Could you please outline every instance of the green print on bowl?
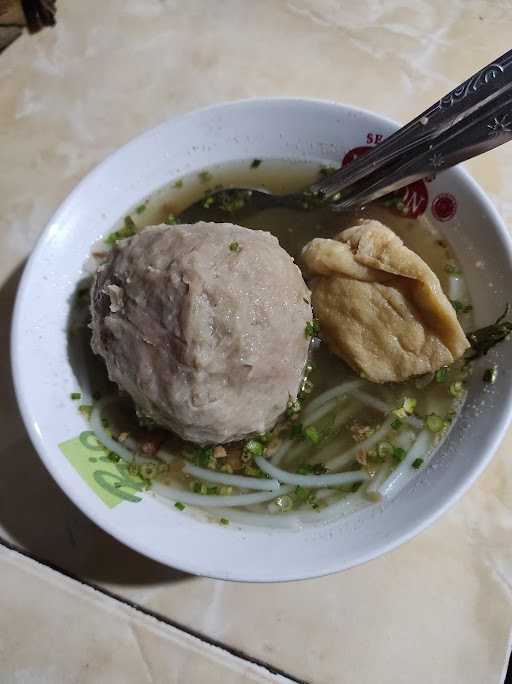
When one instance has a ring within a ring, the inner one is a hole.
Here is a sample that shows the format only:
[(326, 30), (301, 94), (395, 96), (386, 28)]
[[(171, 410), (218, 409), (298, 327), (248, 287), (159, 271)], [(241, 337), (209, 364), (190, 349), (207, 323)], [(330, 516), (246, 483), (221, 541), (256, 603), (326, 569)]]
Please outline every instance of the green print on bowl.
[(128, 472), (129, 465), (125, 461), (114, 462), (108, 457), (109, 452), (98, 442), (92, 431), (84, 431), (79, 436), (59, 444), (59, 448), (85, 482), (110, 509), (124, 501), (135, 503), (140, 502), (141, 498), (135, 493), (144, 491), (145, 486), (142, 480)]

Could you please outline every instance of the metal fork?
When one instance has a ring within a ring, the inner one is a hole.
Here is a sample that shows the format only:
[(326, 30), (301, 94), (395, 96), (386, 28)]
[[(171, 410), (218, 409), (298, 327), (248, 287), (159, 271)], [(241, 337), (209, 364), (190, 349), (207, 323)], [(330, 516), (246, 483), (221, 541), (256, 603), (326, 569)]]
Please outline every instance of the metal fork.
[(335, 211), (342, 211), (362, 206), (418, 179), (433, 176), (454, 165), (490, 150), (512, 139), (512, 49), (483, 68), (446, 95), (417, 117), (368, 152), (331, 175), (313, 184), (303, 192), (281, 195), (276, 195), (262, 190), (242, 188), (223, 189), (212, 193), (185, 210), (179, 217), (182, 221), (197, 208), (220, 208), (234, 213), (242, 208), (261, 209), (273, 206), (287, 206), (306, 210), (321, 204)]

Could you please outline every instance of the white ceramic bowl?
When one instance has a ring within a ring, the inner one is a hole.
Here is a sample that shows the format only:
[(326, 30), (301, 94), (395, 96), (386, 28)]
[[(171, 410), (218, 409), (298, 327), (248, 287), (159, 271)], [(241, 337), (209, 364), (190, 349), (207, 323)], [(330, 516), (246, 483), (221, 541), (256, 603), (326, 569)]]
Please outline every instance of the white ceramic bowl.
[[(91, 486), (94, 471), (81, 477), (73, 462), (65, 458), (58, 445), (88, 429), (68, 395), (78, 386), (67, 356), (66, 326), (71, 297), (92, 243), (108, 231), (133, 205), (176, 177), (224, 162), (256, 158), (309, 159), (337, 163), (350, 150), (393, 132), (396, 124), (376, 114), (333, 103), (296, 99), (258, 99), (218, 105), (175, 118), (143, 134), (109, 157), (81, 182), (51, 219), (25, 269), (17, 298), (12, 335), (12, 356), (16, 391), (21, 411), (35, 448), (57, 483), (86, 515), (122, 542), (153, 559), (188, 572), (226, 579), (258, 581), (278, 581), (314, 577), (346, 569), (382, 554), (414, 536), (456, 501), (486, 466), (505, 431), (511, 413), (512, 381), (512, 345), (504, 344), (491, 353), (489, 361), (500, 363), (498, 382), (486, 392), (478, 365), (473, 375), (465, 408), (448, 438), (429, 465), (395, 499), (324, 526), (289, 531), (210, 524), (185, 515), (145, 493), (138, 502), (102, 500)], [(439, 225), (455, 249), (465, 271), (475, 311), (476, 325), (483, 325), (496, 319), (512, 289), (512, 262), (510, 242), (506, 228), (488, 198), (462, 169), (449, 170), (428, 185), (428, 214), (434, 209)]]

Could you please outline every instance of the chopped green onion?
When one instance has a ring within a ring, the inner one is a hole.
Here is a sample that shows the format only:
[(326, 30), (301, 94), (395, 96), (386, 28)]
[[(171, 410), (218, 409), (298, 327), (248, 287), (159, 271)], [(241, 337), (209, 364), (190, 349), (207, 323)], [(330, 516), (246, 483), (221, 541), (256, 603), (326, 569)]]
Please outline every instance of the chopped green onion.
[(453, 262), (448, 262), (445, 266), (445, 271), (450, 274), (459, 276), (463, 274), (462, 273), (459, 267)]
[(299, 440), (304, 439), (304, 436), (303, 427), (301, 423), (296, 423), (291, 426), (290, 433), (290, 438)]
[(77, 392), (74, 392), (70, 394), (70, 399), (73, 400), (79, 400), (81, 397), (81, 393)]
[(431, 432), (436, 433), (440, 432), (445, 427), (445, 423), (439, 415), (432, 413), (426, 417), (425, 422), (427, 427)]
[(173, 186), (178, 189), (183, 187), (183, 180), (181, 179), (179, 179), (174, 182)]
[(290, 396), (287, 405), (287, 414), (289, 418), (299, 413), (302, 409), (302, 403), (299, 398), (295, 398), (295, 399)]
[(242, 249), (237, 241), (232, 241), (229, 245), (229, 250), (233, 252), (238, 252)]
[(447, 366), (446, 366), (439, 368), (435, 373), (435, 381), (439, 383), (445, 382), (447, 380), (449, 369)]
[(268, 433), (263, 433), (258, 435), (258, 439), (262, 444), (267, 445), (272, 441), (272, 433), (270, 432), (266, 432)]
[(391, 428), (396, 431), (400, 429), (402, 425), (401, 420), (397, 418), (393, 420), (391, 424)]
[(177, 224), (177, 219), (171, 212), (165, 220), (165, 224), (169, 225), (173, 225)]
[(392, 453), (394, 460), (398, 463), (400, 463), (405, 458), (406, 452), (403, 448), (399, 447), (394, 447), (393, 449), (393, 453)]
[(253, 169), (257, 168), (261, 165), (262, 161), (261, 159), (253, 159), (253, 160), (250, 165), (250, 168)]
[(145, 202), (138, 206), (137, 206), (135, 210), (137, 214), (141, 214), (142, 213), (146, 210), (147, 206), (147, 203)]
[(107, 457), (110, 462), (117, 463), (121, 460), (121, 457), (117, 454), (111, 451), (107, 454)]
[(312, 321), (308, 321), (306, 324), (305, 329), (305, 333), (306, 337), (312, 337), (318, 335), (318, 334), (320, 330), (319, 324), (317, 319), (313, 319)]
[(213, 447), (198, 447), (195, 451), (195, 461), (198, 466), (208, 468), (211, 462), (212, 461), (216, 462), (216, 459), (213, 459)]
[(208, 182), (212, 180), (212, 174), (205, 170), (198, 173), (198, 177), (200, 181), (204, 183)]
[(320, 435), (317, 429), (313, 426), (309, 426), (304, 430), (304, 434), (307, 440), (315, 444), (319, 442), (320, 440)]
[(337, 172), (339, 169), (335, 167), (331, 166), (321, 166), (319, 170), (319, 175), (322, 179), (323, 178), (330, 176)]
[(104, 240), (104, 242), (111, 245), (115, 244), (118, 240), (126, 238), (133, 236), (136, 232), (136, 224), (130, 216), (126, 216), (124, 220), (124, 227), (108, 235)]
[(449, 386), (449, 391), (451, 395), (457, 398), (461, 397), (464, 392), (464, 386), (462, 382), (458, 381), (453, 383)]
[(245, 443), (244, 452), (252, 456), (262, 456), (264, 451), (264, 447), (262, 443), (254, 439), (252, 439)]
[(495, 383), (497, 378), (498, 370), (496, 366), (492, 366), (494, 367), (487, 368), (484, 373), (483, 377), (483, 381), (490, 384), (494, 384)]
[(451, 303), (457, 314), (462, 314), (469, 313), (474, 308), (470, 305), (465, 305), (461, 302), (458, 300), (450, 300)]
[(385, 459), (393, 455), (394, 448), (392, 444), (388, 441), (384, 441), (379, 443), (377, 449), (378, 456)]
[(402, 406), (392, 412), (397, 417), (402, 419), (408, 416), (413, 414), (417, 403), (416, 399), (408, 397), (405, 397), (402, 402)]
[(86, 419), (90, 419), (91, 414), (93, 409), (92, 405), (87, 405), (83, 404), (78, 407), (79, 412), (83, 414)]
[(291, 497), (287, 495), (279, 497), (275, 500), (275, 503), (282, 512), (286, 512), (290, 511), (293, 507), (293, 501)]
[(421, 458), (417, 458), (413, 461), (412, 466), (413, 468), (418, 469), (423, 465), (424, 461), (425, 460)]
[(219, 521), (221, 525), (229, 525), (229, 519), (224, 517), (221, 517)]
[(176, 503), (175, 501), (175, 506), (178, 510), (183, 511), (185, 509), (185, 505), (182, 503), (178, 501)]

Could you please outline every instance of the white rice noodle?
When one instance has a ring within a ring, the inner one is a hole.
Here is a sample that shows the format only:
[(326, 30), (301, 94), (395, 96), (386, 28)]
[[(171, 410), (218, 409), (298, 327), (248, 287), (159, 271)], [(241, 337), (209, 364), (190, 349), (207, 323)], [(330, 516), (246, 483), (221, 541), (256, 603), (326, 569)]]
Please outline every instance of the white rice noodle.
[[(392, 409), (387, 403), (379, 399), (359, 390), (355, 390), (352, 395), (362, 403), (384, 414), (391, 413)], [(407, 416), (404, 421), (410, 425), (419, 429), (423, 427), (423, 421), (415, 416)]]
[(279, 447), (276, 451), (272, 457), (272, 462), (276, 465), (278, 465), (287, 453), (292, 444), (292, 440), (285, 440)]
[(95, 404), (91, 412), (90, 423), (91, 428), (99, 442), (110, 452), (115, 454), (124, 460), (130, 463), (143, 464), (154, 463), (154, 460), (142, 457), (136, 454), (118, 441), (113, 438), (103, 426), (102, 421), (102, 410), (108, 405), (118, 401), (112, 397), (106, 397)]
[(344, 424), (359, 410), (359, 406), (355, 403), (353, 403), (343, 409), (339, 411), (336, 415), (334, 423), (334, 427), (337, 428), (341, 427)]
[(365, 492), (373, 500), (382, 498), (378, 491), (380, 487), (383, 483), (387, 477), (390, 471), (391, 467), (389, 463), (385, 463), (376, 473), (367, 486)]
[(203, 508), (215, 508), (241, 506), (266, 502), (288, 493), (292, 490), (292, 487), (284, 486), (271, 492), (256, 492), (245, 494), (237, 494), (225, 496), (219, 495), (204, 495), (167, 486), (155, 481), (152, 487), (153, 492), (166, 499), (175, 502), (192, 505)]
[(170, 464), (175, 462), (177, 457), (173, 454), (165, 449), (165, 447), (160, 447), (155, 456), (157, 458), (165, 463)]
[(251, 489), (263, 491), (274, 491), (279, 489), (280, 485), (279, 481), (260, 478), (229, 474), (211, 470), (212, 469), (203, 468), (187, 463), (181, 471), (205, 481), (229, 486), (233, 486), (246, 489)]
[(372, 434), (369, 438), (356, 444), (345, 452), (327, 462), (326, 467), (331, 470), (345, 466), (352, 460), (353, 460), (359, 451), (365, 451), (374, 447), (377, 443), (385, 438), (389, 431), (391, 423), (393, 419), (390, 416), (377, 431)]
[(296, 514), (300, 521), (304, 523), (325, 523), (342, 516), (353, 512), (369, 505), (369, 502), (364, 500), (358, 493), (353, 494), (348, 494), (334, 503), (320, 510), (300, 511)]
[(448, 283), (447, 287), (448, 297), (451, 300), (459, 300), (459, 302), (462, 297), (463, 291), (463, 279), (452, 275), (448, 279)]
[(323, 405), (319, 406), (317, 410), (313, 412), (307, 417), (303, 421), (303, 425), (306, 427), (312, 425), (334, 410), (335, 406), (335, 400), (324, 403)]
[(391, 408), (387, 403), (380, 399), (376, 397), (370, 395), (365, 392), (356, 389), (352, 394), (353, 397), (357, 399), (362, 403), (367, 406), (371, 407), (380, 412), (385, 414), (390, 412)]
[(411, 430), (406, 430), (399, 433), (398, 437), (395, 440), (395, 445), (407, 451), (411, 448), (415, 441), (417, 437), (416, 433)]
[(268, 462), (265, 458), (259, 456), (255, 458), (255, 462), (262, 471), (283, 483), (311, 488), (317, 488), (330, 487), (361, 482), (369, 479), (368, 474), (362, 470), (332, 474), (310, 475), (303, 475), (289, 472), (278, 468)]
[(326, 488), (322, 488), (317, 491), (315, 495), (315, 500), (318, 501), (323, 501), (337, 494), (336, 490)]
[(296, 530), (302, 527), (300, 520), (296, 514), (292, 512), (286, 513), (281, 513), (269, 514), (234, 510), (230, 508), (224, 509), (220, 508), (215, 510), (215, 515), (226, 518), (234, 523), (238, 523), (274, 529), (292, 529)]
[(432, 444), (432, 438), (431, 433), (427, 430), (423, 430), (419, 435), (416, 441), (404, 459), (395, 469), (384, 482), (378, 490), (380, 494), (385, 497), (389, 497), (396, 493), (400, 487), (408, 481), (413, 471), (412, 464), (416, 458), (424, 458)]
[(357, 379), (349, 381), (328, 390), (311, 401), (304, 410), (302, 415), (303, 421), (308, 419), (322, 406), (328, 403), (331, 403), (358, 387), (362, 385), (362, 380)]

